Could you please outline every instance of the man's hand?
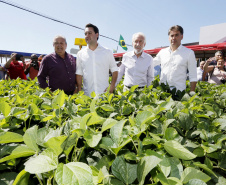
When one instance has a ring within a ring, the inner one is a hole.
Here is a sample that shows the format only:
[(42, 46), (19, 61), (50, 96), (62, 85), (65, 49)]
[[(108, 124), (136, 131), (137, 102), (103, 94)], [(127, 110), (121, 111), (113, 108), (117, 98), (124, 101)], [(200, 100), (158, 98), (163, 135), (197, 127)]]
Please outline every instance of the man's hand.
[(115, 88), (115, 86), (113, 85), (111, 85), (109, 91), (109, 93), (113, 93)]

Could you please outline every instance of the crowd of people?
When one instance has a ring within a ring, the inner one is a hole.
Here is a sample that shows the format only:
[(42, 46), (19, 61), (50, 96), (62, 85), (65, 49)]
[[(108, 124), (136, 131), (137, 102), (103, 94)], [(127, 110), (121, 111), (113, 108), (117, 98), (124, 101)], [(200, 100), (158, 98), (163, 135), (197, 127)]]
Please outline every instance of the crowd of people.
[[(161, 50), (154, 58), (143, 51), (146, 44), (146, 38), (144, 34), (140, 32), (136, 33), (132, 36), (132, 42), (133, 50), (124, 54), (121, 63), (116, 63), (112, 52), (99, 44), (99, 31), (98, 27), (92, 24), (87, 24), (84, 30), (87, 47), (79, 51), (75, 60), (73, 56), (66, 52), (67, 42), (65, 36), (56, 36), (53, 41), (54, 52), (45, 56), (38, 56), (32, 53), (30, 62), (25, 62), (23, 56), (12, 52), (11, 57), (4, 66), (0, 66), (0, 78), (5, 79), (5, 73), (7, 70), (10, 79), (20, 78), (25, 80), (29, 77), (32, 81), (37, 76), (40, 88), (45, 88), (49, 87), (52, 91), (59, 89), (63, 90), (66, 94), (71, 95), (83, 90), (85, 95), (90, 96), (93, 91), (98, 95), (107, 91), (113, 93), (114, 89), (124, 76), (123, 86), (125, 91), (136, 85), (142, 88), (149, 86), (154, 79), (154, 76), (159, 74), (160, 78), (160, 83), (164, 83), (169, 85), (171, 89), (175, 88), (181, 91), (185, 90), (187, 77), (189, 77), (190, 85), (190, 92), (195, 91), (197, 81), (207, 81), (210, 83), (220, 84), (225, 83), (226, 75), (223, 55), (221, 51), (216, 52), (215, 57), (201, 62), (197, 69), (197, 63), (194, 52), (186, 47), (182, 46), (181, 42), (183, 38), (184, 31), (182, 27), (178, 25), (171, 27), (168, 31), (170, 46)], [(112, 77), (111, 83), (109, 86), (109, 70)]]
[(12, 53), (10, 59), (6, 62), (4, 66), (1, 66), (0, 64), (0, 80), (3, 79), (3, 80), (8, 79), (15, 79), (20, 78), (26, 80), (28, 79), (28, 77), (32, 80), (37, 76), (42, 59), (44, 56), (45, 55), (40, 55), (39, 58), (36, 54), (32, 54), (30, 60), (25, 62), (25, 60), (23, 56), (19, 54), (15, 53)]
[(198, 81), (206, 81), (210, 83), (219, 85), (224, 84), (225, 84), (226, 80), (226, 71), (225, 60), (222, 52), (221, 51), (217, 51), (215, 54), (215, 57), (212, 57), (205, 61), (201, 61), (199, 67), (197, 67), (197, 71)]

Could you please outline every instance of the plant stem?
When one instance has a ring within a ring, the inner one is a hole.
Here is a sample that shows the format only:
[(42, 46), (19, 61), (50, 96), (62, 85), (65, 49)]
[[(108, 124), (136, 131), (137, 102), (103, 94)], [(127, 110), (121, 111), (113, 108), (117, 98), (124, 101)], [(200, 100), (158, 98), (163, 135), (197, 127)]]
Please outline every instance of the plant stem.
[(35, 174), (40, 184), (43, 185), (42, 181), (41, 180), (37, 174)]

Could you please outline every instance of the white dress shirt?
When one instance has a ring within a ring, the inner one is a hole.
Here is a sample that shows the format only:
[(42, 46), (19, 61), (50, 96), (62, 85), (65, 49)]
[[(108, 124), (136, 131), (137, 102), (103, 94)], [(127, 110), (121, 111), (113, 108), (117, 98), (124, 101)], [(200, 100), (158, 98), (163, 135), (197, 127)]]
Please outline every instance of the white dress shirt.
[(78, 52), (77, 56), (76, 65), (76, 74), (83, 76), (83, 88), (85, 95), (90, 96), (93, 91), (97, 94), (99, 94), (104, 93), (104, 92), (109, 85), (109, 70), (112, 72), (118, 71), (118, 68), (114, 59), (113, 54), (110, 50), (103, 47), (99, 44), (98, 43), (98, 47), (93, 51), (91, 50), (87, 47)]
[(189, 72), (189, 81), (192, 82), (197, 82), (197, 62), (193, 51), (181, 45), (174, 51), (173, 52), (170, 48), (170, 47), (160, 50), (160, 51), (154, 59), (154, 65), (162, 64), (161, 65), (161, 72), (160, 83), (168, 83), (171, 89), (175, 87), (177, 88), (175, 89), (182, 91), (186, 89), (186, 87), (187, 69)]
[(139, 85), (139, 87), (149, 86), (154, 79), (154, 67), (153, 60), (152, 56), (144, 52), (142, 52), (141, 56), (137, 58), (137, 57), (134, 53), (134, 51), (132, 51), (125, 53), (123, 56), (122, 63), (119, 69), (119, 72), (117, 82), (116, 84), (118, 84), (122, 78), (122, 77), (125, 73), (123, 85), (130, 87), (134, 85)]
[(204, 71), (199, 67), (197, 67), (197, 79), (198, 81), (202, 81), (203, 73)]

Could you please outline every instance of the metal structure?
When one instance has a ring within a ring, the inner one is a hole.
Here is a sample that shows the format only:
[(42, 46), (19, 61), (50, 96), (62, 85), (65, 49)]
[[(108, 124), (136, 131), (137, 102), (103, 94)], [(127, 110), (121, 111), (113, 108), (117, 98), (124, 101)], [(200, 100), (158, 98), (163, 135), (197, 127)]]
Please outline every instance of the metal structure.
[[(186, 45), (184, 46), (194, 51), (195, 53), (196, 58), (201, 60), (205, 60), (206, 58), (213, 57), (216, 51), (222, 51), (225, 55), (226, 51), (226, 44), (225, 42), (223, 43), (212, 44), (204, 45)], [(153, 57), (162, 49), (166, 47), (161, 47), (163, 48), (157, 48), (148, 50), (144, 50), (144, 52), (145, 52), (153, 56)], [(114, 56), (116, 60), (117, 61), (121, 61), (124, 53), (115, 53)]]

